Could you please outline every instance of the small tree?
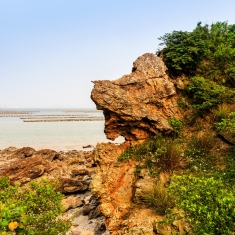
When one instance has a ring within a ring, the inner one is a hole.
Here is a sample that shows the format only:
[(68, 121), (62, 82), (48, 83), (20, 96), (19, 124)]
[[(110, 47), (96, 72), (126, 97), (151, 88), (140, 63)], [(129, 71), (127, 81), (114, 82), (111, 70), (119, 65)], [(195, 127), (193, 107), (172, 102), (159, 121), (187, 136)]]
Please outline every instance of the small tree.
[(192, 32), (174, 31), (172, 33), (168, 33), (158, 39), (163, 41), (159, 45), (163, 47), (157, 51), (157, 55), (162, 55), (163, 59), (171, 74), (177, 76), (181, 74), (185, 74), (191, 76), (201, 76), (219, 83), (234, 87), (235, 85), (235, 25), (230, 25), (226, 22), (219, 22), (209, 25), (202, 26), (200, 21)]

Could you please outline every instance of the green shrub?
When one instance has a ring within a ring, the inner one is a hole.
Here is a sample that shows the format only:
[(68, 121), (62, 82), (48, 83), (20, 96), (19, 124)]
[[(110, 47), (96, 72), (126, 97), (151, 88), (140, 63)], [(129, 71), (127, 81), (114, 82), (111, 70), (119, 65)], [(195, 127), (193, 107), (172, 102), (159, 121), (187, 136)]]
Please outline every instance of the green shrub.
[(225, 164), (226, 165), (225, 168), (217, 173), (220, 178), (230, 187), (234, 187), (235, 181), (235, 149), (233, 146), (231, 153), (227, 156), (224, 158)]
[(216, 130), (219, 132), (219, 136), (223, 138), (226, 142), (232, 145), (235, 145), (235, 112), (231, 112), (227, 117), (228, 118), (222, 118), (220, 121), (220, 122), (215, 123)]
[(176, 118), (171, 118), (170, 120), (169, 118), (169, 123), (172, 127), (174, 131), (174, 135), (178, 136), (183, 127), (182, 121)]
[(235, 197), (234, 192), (231, 187), (230, 189), (226, 188), (220, 179), (216, 179), (216, 180), (212, 177), (196, 177), (188, 175), (189, 176), (176, 176), (172, 178), (172, 183), (169, 188), (169, 194), (176, 196), (176, 205), (178, 209), (183, 209), (186, 217), (192, 228), (195, 234), (216, 234), (227, 235), (232, 234), (235, 230)]
[(200, 111), (204, 111), (216, 106), (219, 104), (224, 103), (232, 103), (234, 100), (235, 95), (235, 91), (224, 86), (218, 84), (212, 81), (205, 80), (205, 78), (201, 77), (192, 77), (190, 81), (187, 86), (188, 92), (192, 99), (192, 107)]
[(190, 108), (186, 101), (181, 97), (179, 97), (177, 101), (178, 106), (183, 110), (184, 110), (184, 111), (189, 109)]
[(210, 25), (202, 25), (200, 21), (192, 32), (174, 31), (172, 33), (168, 33), (158, 39), (163, 42), (159, 45), (164, 47), (157, 51), (157, 55), (162, 55), (166, 65), (172, 75), (177, 76), (184, 74), (188, 76), (202, 76), (211, 81), (214, 81), (231, 87), (235, 86), (235, 43), (235, 25), (230, 25), (226, 22), (217, 22)]
[(227, 118), (221, 118), (223, 119), (219, 122), (215, 124), (218, 131), (229, 131), (235, 134), (235, 112), (231, 112), (228, 116)]
[(22, 187), (16, 186), (11, 186), (9, 182), (7, 177), (2, 177), (0, 180), (0, 231), (2, 235), (7, 234), (12, 234), (13, 231), (17, 234), (39, 235), (46, 234), (53, 235), (64, 234), (69, 228), (71, 226), (70, 221), (66, 221), (58, 217), (62, 211), (61, 199), (62, 200), (64, 195), (54, 190), (59, 186), (55, 183), (49, 182), (45, 180), (38, 182), (33, 181), (27, 186)]

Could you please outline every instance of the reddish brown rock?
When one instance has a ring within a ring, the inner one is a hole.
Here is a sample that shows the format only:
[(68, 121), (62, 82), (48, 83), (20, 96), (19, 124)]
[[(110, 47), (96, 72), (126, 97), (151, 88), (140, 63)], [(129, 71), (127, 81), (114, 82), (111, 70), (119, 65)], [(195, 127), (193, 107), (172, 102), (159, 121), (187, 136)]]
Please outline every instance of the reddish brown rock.
[(8, 176), (12, 184), (19, 183), (25, 183), (31, 180), (39, 177), (45, 173), (43, 172), (48, 172), (52, 170), (51, 166), (48, 161), (45, 160), (39, 157), (34, 157), (30, 158), (25, 159), (14, 163), (0, 172), (0, 176)]
[(132, 73), (124, 76), (117, 80), (113, 81), (104, 80), (94, 81), (94, 87), (91, 94), (91, 98), (95, 103), (98, 110), (103, 110), (105, 118), (105, 133), (108, 139), (113, 140), (119, 136), (124, 136), (126, 140), (136, 140), (148, 138), (151, 134), (155, 134), (159, 132), (171, 132), (172, 128), (168, 123), (168, 119), (174, 117), (180, 117), (180, 113), (177, 104), (177, 95), (174, 85), (166, 73), (166, 67), (161, 58), (158, 57), (151, 53), (147, 53), (137, 58), (133, 65)]
[(83, 205), (83, 203), (81, 199), (75, 196), (71, 196), (71, 197), (66, 198), (62, 200), (62, 202), (63, 210), (66, 211), (72, 208), (76, 208), (82, 205)]
[(68, 178), (62, 178), (60, 179), (61, 191), (63, 193), (69, 193), (82, 192), (88, 189), (89, 185), (89, 183), (83, 180), (79, 180)]
[(89, 175), (89, 171), (86, 169), (82, 168), (80, 169), (73, 169), (71, 172), (71, 173), (73, 176), (84, 175)]
[(34, 149), (30, 147), (25, 147), (18, 149), (14, 154), (13, 158), (14, 157), (23, 158), (30, 157), (35, 153), (35, 149)]
[(119, 157), (130, 144), (127, 142), (119, 146), (111, 143), (106, 143), (98, 144), (96, 148), (95, 157), (98, 166), (97, 167), (98, 171), (94, 177), (90, 186), (93, 193), (100, 199), (100, 203), (99, 209), (103, 215), (107, 218), (105, 223), (107, 228), (112, 234), (116, 234), (115, 231), (118, 231), (124, 219), (128, 217), (130, 212), (131, 204), (136, 178), (134, 173), (136, 167), (135, 163), (131, 161), (125, 162), (118, 162), (118, 155)]
[[(83, 152), (79, 151), (70, 151), (63, 153), (59, 153), (53, 150), (48, 149), (44, 149), (37, 151), (31, 148), (27, 147), (18, 149), (13, 147), (11, 147), (0, 151), (0, 176), (8, 176), (10, 179), (12, 184), (19, 183), (23, 184), (27, 183), (33, 179), (42, 177), (59, 181), (64, 192), (72, 192), (83, 191), (87, 189), (90, 181), (90, 177), (95, 171), (94, 167), (90, 168), (86, 166), (92, 162), (93, 162), (93, 152), (88, 152), (89, 159), (86, 159)], [(83, 166), (79, 166), (81, 160), (83, 162)]]
[(44, 149), (37, 151), (35, 154), (35, 156), (37, 156), (41, 157), (46, 160), (51, 161), (55, 160), (54, 159), (59, 157), (59, 155), (56, 151), (48, 149)]

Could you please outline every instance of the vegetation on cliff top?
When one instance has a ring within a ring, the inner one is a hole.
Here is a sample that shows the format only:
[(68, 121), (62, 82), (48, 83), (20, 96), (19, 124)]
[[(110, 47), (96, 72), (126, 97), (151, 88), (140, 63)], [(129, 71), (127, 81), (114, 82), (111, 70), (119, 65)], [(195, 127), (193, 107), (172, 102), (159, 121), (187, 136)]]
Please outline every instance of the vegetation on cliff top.
[(235, 24), (230, 25), (226, 22), (218, 22), (211, 25), (202, 25), (200, 21), (192, 32), (174, 31), (172, 33), (168, 33), (159, 38), (163, 42), (159, 45), (164, 48), (158, 50), (156, 54), (163, 56), (163, 59), (171, 74), (177, 76), (184, 74), (188, 76), (195, 76), (195, 75), (204, 77), (209, 80), (217, 82), (220, 84), (225, 84), (234, 87), (235, 83), (235, 41)]
[(226, 22), (218, 22), (211, 25), (203, 25), (199, 22), (193, 32), (174, 31), (161, 37), (161, 49), (157, 50), (157, 55), (161, 56), (168, 68), (168, 72), (173, 79), (180, 79), (184, 84), (184, 89), (178, 90), (179, 99), (178, 104), (181, 109), (183, 118), (179, 120), (174, 118), (169, 120), (169, 124), (173, 127), (174, 131), (171, 135), (157, 135), (140, 145), (133, 146), (120, 156), (120, 160), (131, 158), (139, 162), (137, 173), (143, 168), (149, 169), (149, 174), (157, 179), (160, 172), (167, 172), (170, 176), (169, 187), (165, 188), (166, 194), (158, 182), (153, 191), (149, 190), (149, 195), (143, 197), (148, 205), (155, 206), (158, 214), (167, 213), (164, 222), (170, 224), (175, 219), (179, 219), (179, 214), (175, 213), (175, 209), (185, 211), (183, 216), (190, 225), (190, 229), (184, 234), (234, 234), (235, 228), (235, 111), (235, 25), (230, 25)]

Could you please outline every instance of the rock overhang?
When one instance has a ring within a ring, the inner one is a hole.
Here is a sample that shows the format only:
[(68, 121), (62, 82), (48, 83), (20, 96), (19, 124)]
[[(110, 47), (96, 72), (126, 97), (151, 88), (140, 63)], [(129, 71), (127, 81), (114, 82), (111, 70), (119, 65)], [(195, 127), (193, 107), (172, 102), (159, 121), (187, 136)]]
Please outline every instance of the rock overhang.
[(104, 131), (108, 139), (113, 140), (119, 136), (123, 136), (127, 140), (141, 140), (149, 138), (150, 136), (159, 132), (171, 132), (172, 128), (168, 122), (169, 119), (175, 117), (180, 117), (180, 114), (177, 103), (177, 94), (173, 83), (166, 72), (167, 68), (161, 58), (151, 53), (147, 53), (137, 58), (137, 59), (133, 64), (132, 73), (125, 75), (118, 79), (113, 81), (105, 80), (100, 80), (94, 81), (94, 87), (91, 94), (91, 98), (94, 102), (98, 110), (103, 110), (105, 118), (105, 129)]

